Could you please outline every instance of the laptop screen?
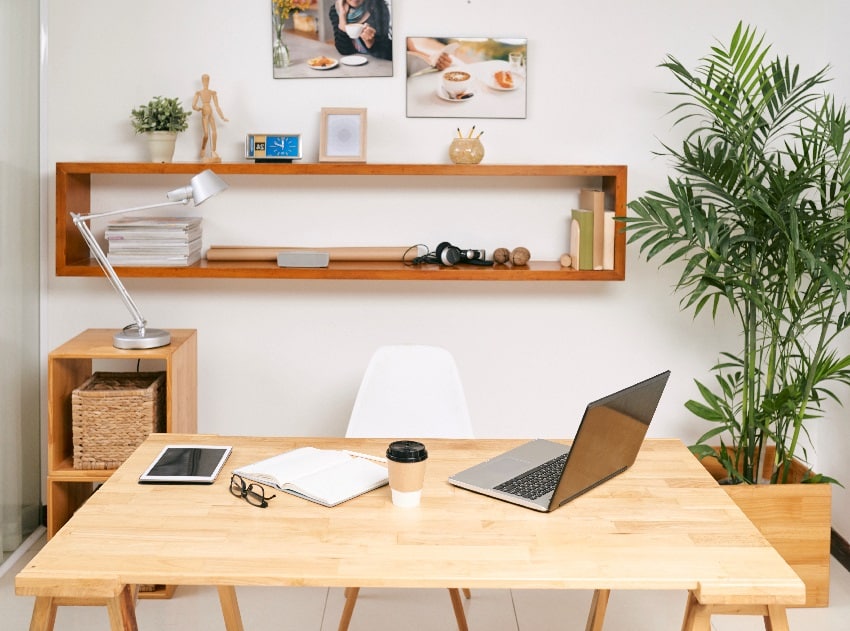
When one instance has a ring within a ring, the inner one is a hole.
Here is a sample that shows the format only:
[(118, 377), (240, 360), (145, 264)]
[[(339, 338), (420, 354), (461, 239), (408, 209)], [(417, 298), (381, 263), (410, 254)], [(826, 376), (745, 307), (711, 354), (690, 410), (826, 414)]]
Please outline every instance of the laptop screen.
[(617, 475), (634, 463), (671, 372), (667, 371), (656, 376), (590, 403), (587, 407), (570, 451), (560, 483), (556, 489), (550, 507), (556, 507)]

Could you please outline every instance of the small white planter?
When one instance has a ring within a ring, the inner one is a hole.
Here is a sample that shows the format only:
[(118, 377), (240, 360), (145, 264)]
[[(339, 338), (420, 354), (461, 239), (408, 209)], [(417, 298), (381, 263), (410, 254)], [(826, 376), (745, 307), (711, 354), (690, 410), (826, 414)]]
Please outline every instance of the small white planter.
[(160, 163), (168, 163), (172, 162), (175, 146), (177, 136), (177, 132), (161, 131), (155, 131), (145, 133), (148, 141), (151, 162)]

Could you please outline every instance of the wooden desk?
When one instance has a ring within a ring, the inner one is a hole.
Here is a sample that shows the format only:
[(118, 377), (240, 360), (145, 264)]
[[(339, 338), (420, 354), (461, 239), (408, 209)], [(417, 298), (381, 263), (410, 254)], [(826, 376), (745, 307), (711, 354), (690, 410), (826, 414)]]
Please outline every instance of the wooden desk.
[[(554, 512), (543, 514), (452, 487), (445, 481), (450, 474), (522, 442), (503, 440), (427, 440), (430, 457), (421, 507), (410, 510), (393, 507), (387, 486), (330, 509), (280, 492), (267, 509), (254, 508), (229, 492), (230, 470), (299, 446), (344, 447), (374, 454), (383, 453), (387, 440), (254, 438), (161, 434), (151, 436), (48, 543), (16, 578), (16, 593), (36, 597), (31, 630), (51, 628), (56, 605), (101, 601), (109, 605), (112, 629), (136, 629), (132, 585), (154, 583), (218, 586), (228, 631), (242, 629), (234, 586), (253, 585), (597, 589), (588, 629), (600, 629), (609, 590), (630, 589), (688, 590), (691, 595), (683, 629), (709, 631), (711, 609), (762, 605), (776, 630), (788, 629), (784, 606), (803, 603), (805, 586), (678, 440), (647, 440), (632, 469)], [(138, 475), (166, 443), (232, 444), (235, 450), (218, 481), (212, 486), (150, 486), (137, 484)]]

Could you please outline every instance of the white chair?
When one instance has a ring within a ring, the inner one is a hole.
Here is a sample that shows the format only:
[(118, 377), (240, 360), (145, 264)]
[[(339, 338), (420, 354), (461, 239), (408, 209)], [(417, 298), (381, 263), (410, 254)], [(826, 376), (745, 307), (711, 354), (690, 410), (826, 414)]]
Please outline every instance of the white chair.
[[(443, 348), (421, 345), (392, 345), (380, 347), (373, 355), (363, 377), (349, 421), (345, 437), (416, 438), (472, 438), (473, 432), (465, 397), (456, 364), (451, 354)], [(338, 631), (347, 631), (359, 592), (360, 587), (350, 587), (345, 590), (345, 602)], [(448, 588), (459, 631), (469, 631), (460, 596), (460, 589)], [(464, 595), (469, 598), (469, 590), (463, 589)]]

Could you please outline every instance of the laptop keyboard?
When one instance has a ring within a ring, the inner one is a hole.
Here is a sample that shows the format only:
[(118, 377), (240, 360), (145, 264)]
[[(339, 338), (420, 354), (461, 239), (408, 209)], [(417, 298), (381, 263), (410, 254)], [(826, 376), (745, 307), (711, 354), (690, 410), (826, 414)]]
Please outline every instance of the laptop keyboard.
[(494, 489), (528, 499), (534, 500), (554, 491), (562, 474), (568, 454), (565, 453), (559, 456), (496, 486)]

